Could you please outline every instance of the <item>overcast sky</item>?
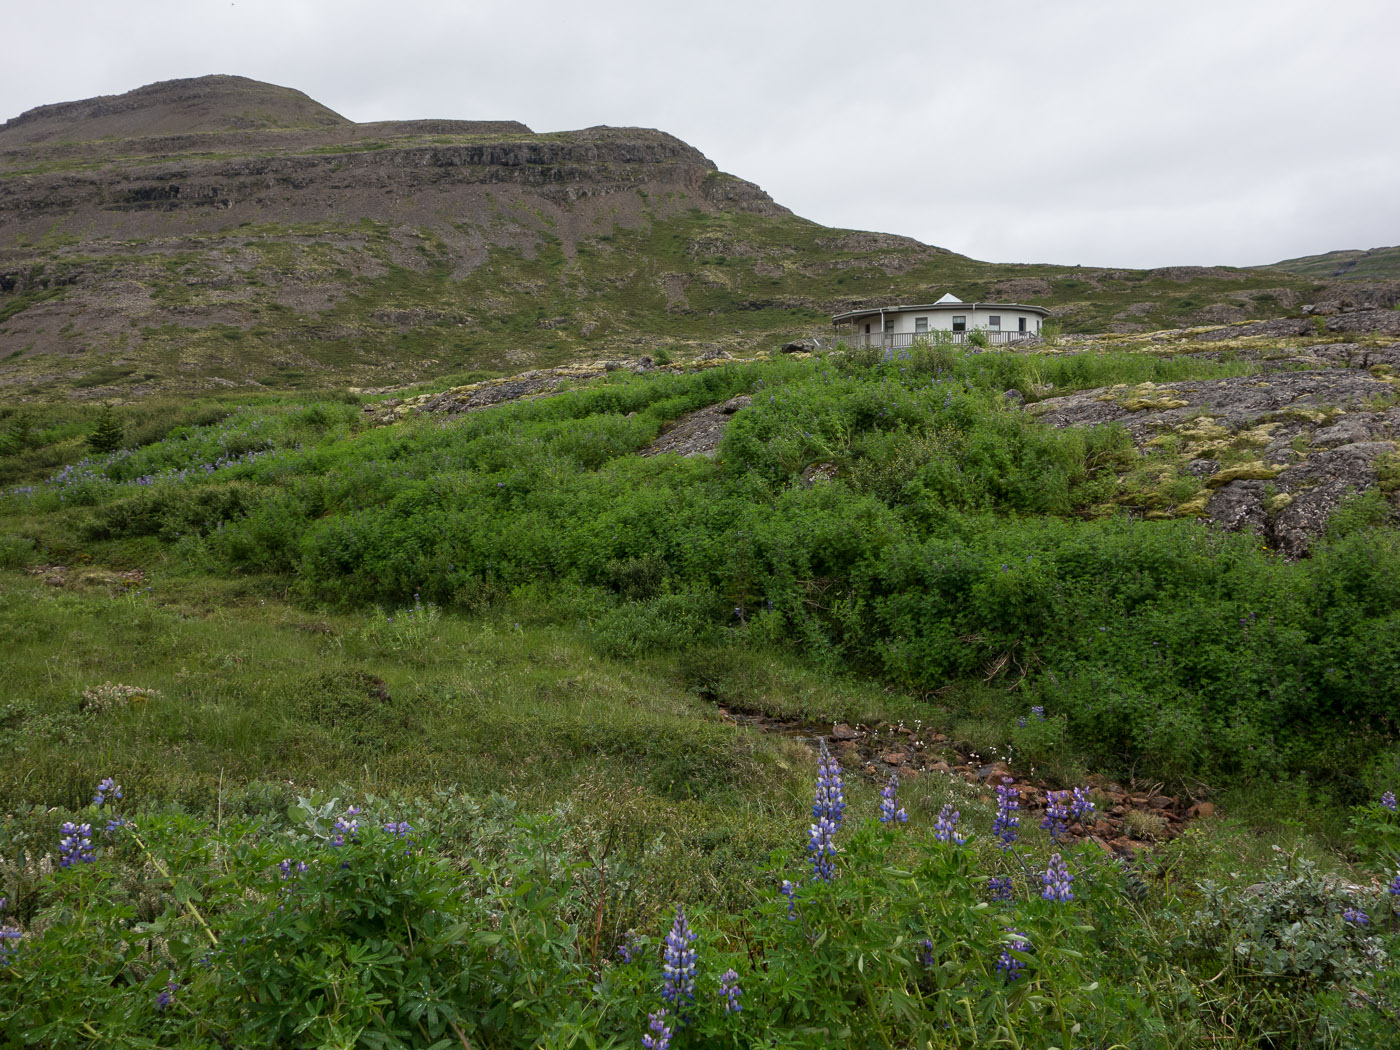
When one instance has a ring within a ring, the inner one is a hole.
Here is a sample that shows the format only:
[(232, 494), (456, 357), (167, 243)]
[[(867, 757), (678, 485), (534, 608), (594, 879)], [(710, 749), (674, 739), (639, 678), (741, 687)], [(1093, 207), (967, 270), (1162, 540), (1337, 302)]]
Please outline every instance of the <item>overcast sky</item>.
[(40, 104), (118, 93), (159, 80), (227, 72), (296, 88), (355, 121), (422, 118), (520, 119), (539, 132), (606, 124), (660, 127), (702, 150), (723, 170), (758, 183), (780, 203), (822, 224), (899, 233), (987, 260), (1143, 267), (1186, 263), (1246, 265), (1332, 250), (1400, 244), (1400, 4), (1393, 0), (1170, 0), (926, 0), (919, 2), (580, 0), (47, 0), (8, 5), (1, 22), (0, 121)]

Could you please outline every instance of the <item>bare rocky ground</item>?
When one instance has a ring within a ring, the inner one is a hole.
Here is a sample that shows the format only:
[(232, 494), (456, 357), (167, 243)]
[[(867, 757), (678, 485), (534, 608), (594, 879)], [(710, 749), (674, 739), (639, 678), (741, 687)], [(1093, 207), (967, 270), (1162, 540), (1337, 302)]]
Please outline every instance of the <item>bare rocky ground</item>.
[(650, 445), (638, 454), (645, 456), (652, 456), (667, 453), (673, 453), (685, 456), (711, 456), (717, 450), (725, 428), (733, 415), (751, 403), (750, 395), (739, 395), (724, 402), (689, 413), (675, 421)]
[[(650, 357), (589, 361), (545, 369), (530, 370), (514, 376), (493, 379), (451, 388), (441, 392), (404, 398), (391, 398), (365, 406), (365, 412), (372, 415), (376, 422), (386, 424), (405, 418), (427, 413), (458, 415), (513, 401), (528, 400), (563, 392), (577, 383), (598, 378), (613, 372), (628, 371), (638, 374), (654, 372), (681, 372), (716, 366), (733, 359), (727, 351), (709, 350), (684, 365), (658, 366)], [(717, 446), (719, 435), (717, 431), (708, 452)], [(679, 448), (670, 451), (686, 451)]]

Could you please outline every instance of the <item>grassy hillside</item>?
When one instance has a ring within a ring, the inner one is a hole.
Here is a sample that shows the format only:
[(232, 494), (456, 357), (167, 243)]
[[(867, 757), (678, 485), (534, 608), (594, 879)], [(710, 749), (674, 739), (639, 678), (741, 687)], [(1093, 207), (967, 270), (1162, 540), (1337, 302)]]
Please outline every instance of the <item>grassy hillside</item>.
[[(1139, 331), (1195, 322), (1222, 322), (1285, 314), (1318, 289), (1304, 279), (1232, 270), (1101, 271), (1045, 265), (997, 265), (782, 217), (670, 207), (656, 212), (642, 202), (635, 222), (571, 242), (554, 232), (562, 218), (538, 221), (502, 204), (487, 223), (451, 231), (453, 238), (497, 236), (472, 267), (435, 227), (408, 229), (383, 222), (254, 225), (138, 245), (105, 245), (96, 256), (83, 244), (53, 245), (24, 287), (0, 296), (0, 372), (14, 396), (34, 399), (78, 388), (91, 397), (137, 397), (157, 391), (389, 385), (469, 370), (506, 373), (573, 360), (639, 355), (663, 348), (683, 358), (716, 347), (740, 351), (758, 337), (774, 345), (799, 335), (827, 333), (831, 312), (870, 302), (928, 301), (949, 290), (967, 300), (1013, 300), (1046, 305), (1065, 331)], [(100, 291), (113, 285), (140, 287), (139, 297), (113, 314)]]
[[(936, 345), (893, 360), (859, 354), (725, 364), (698, 372), (611, 376), (559, 394), (457, 417), (372, 426), (357, 399), (277, 395), (117, 410), (116, 427), (54, 405), (7, 417), (0, 502), (0, 623), (9, 642), (0, 710), (0, 889), (9, 936), (0, 963), (0, 1028), (12, 1046), (63, 1045), (90, 1029), (114, 1045), (240, 1044), (390, 1046), (634, 1045), (664, 1002), (659, 944), (681, 905), (699, 933), (696, 1005), (659, 1017), (678, 1047), (754, 1045), (1057, 1045), (1076, 1030), (1097, 1046), (1306, 1046), (1380, 1046), (1398, 1001), (1386, 885), (1400, 825), (1377, 797), (1400, 780), (1395, 667), (1400, 543), (1381, 500), (1351, 502), (1306, 562), (1285, 562), (1246, 537), (1122, 515), (1186, 480), (1146, 468), (1121, 430), (1051, 430), (1008, 408), (1003, 394), (1248, 374), (1252, 361), (1115, 351), (1073, 355), (960, 354)], [(1210, 800), (1223, 814), (1125, 864), (1097, 837), (1092, 814), (1041, 830), (1049, 788), (1082, 786), (1104, 815), (1141, 795), (1131, 827), (1141, 848), (1168, 829), (1149, 803), (1164, 790)], [(883, 728), (868, 767), (836, 737), (846, 808), (824, 878), (803, 858), (812, 817), (813, 738), (836, 725)], [(637, 457), (670, 420), (744, 392), (751, 397), (712, 458)], [(903, 746), (975, 765), (904, 767), (892, 826), (877, 822), (887, 749)], [(1002, 774), (1019, 784), (1019, 832), (995, 828)], [(126, 448), (97, 455), (82, 446), (116, 430)]]
[[(0, 710), (0, 885), (7, 936), (0, 966), (0, 1029), (12, 1046), (66, 1045), (92, 1031), (112, 1045), (623, 1046), (670, 1027), (674, 1046), (1069, 1045), (1281, 1047), (1381, 1045), (1397, 1014), (1390, 857), (1400, 826), (1380, 795), (1400, 781), (1395, 663), (1400, 545), (1383, 500), (1353, 500), (1303, 563), (1185, 520), (1146, 521), (1122, 514), (1188, 482), (1144, 464), (1120, 429), (1052, 430), (1007, 407), (1006, 389), (1033, 400), (1048, 390), (1248, 374), (1252, 360), (1118, 351), (1070, 355), (963, 354), (934, 345), (888, 361), (873, 353), (732, 363), (688, 373), (611, 374), (571, 391), (470, 414), (373, 426), (358, 399), (275, 395), (117, 410), (115, 425), (54, 405), (7, 417), (0, 463), (0, 623), (9, 642)], [(1157, 795), (1189, 793), (1223, 812), (1127, 863), (1100, 837), (1091, 812), (1053, 820), (1045, 790), (1064, 787), (1131, 829), (1141, 849), (1168, 833)], [(845, 783), (841, 826), (808, 863), (815, 757), (809, 742), (837, 725), (858, 737), (882, 726), (867, 752), (832, 737)], [(743, 392), (751, 397), (712, 458), (637, 457), (668, 422)], [(660, 945), (680, 906), (699, 935), (694, 1006), (664, 1001)], [(928, 749), (903, 775), (889, 825), (877, 820), (890, 749)], [(996, 791), (1015, 779), (1023, 809), (999, 811)]]
[(1273, 263), (1270, 268), (1307, 276), (1317, 279), (1392, 280), (1400, 279), (1400, 247), (1383, 247), (1367, 250), (1340, 250)]

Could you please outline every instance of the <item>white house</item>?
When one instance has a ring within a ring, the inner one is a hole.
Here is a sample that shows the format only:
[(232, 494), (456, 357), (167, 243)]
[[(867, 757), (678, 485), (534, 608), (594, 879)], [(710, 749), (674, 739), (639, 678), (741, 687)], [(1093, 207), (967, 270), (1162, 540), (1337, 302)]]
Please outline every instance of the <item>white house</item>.
[(933, 333), (949, 333), (953, 341), (962, 342), (971, 331), (984, 332), (990, 343), (1008, 343), (1038, 335), (1044, 318), (1049, 317), (1049, 311), (1042, 307), (1005, 303), (966, 303), (949, 293), (931, 304), (882, 306), (851, 311), (832, 317), (836, 338), (850, 345), (872, 345), (890, 347), (908, 347), (920, 339), (943, 338)]

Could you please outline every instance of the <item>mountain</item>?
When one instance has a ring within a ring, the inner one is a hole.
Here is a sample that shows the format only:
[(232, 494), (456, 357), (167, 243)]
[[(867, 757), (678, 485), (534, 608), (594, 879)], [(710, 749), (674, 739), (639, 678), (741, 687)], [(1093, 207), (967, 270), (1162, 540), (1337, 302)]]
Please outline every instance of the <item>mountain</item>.
[(1322, 279), (1373, 280), (1400, 280), (1400, 245), (1362, 250), (1340, 250), (1273, 263), (1269, 268)]
[(42, 106), (24, 113), (0, 128), (0, 148), (11, 149), (73, 141), (84, 142), (248, 130), (333, 128), (354, 126), (350, 121), (297, 91), (234, 76), (211, 76), (153, 84), (121, 95)]
[(445, 373), (518, 371), (524, 367), (642, 353), (664, 346), (679, 355), (726, 347), (748, 349), (824, 328), (831, 313), (872, 302), (927, 302), (950, 290), (966, 300), (1012, 300), (1046, 305), (1067, 331), (1121, 332), (1279, 316), (1328, 294), (1323, 282), (1273, 269), (1170, 267), (1149, 271), (984, 263), (901, 236), (827, 228), (801, 218), (675, 137), (653, 129), (600, 127), (541, 135), (512, 120), (430, 120), (354, 123), (294, 90), (231, 75), (157, 83), (120, 95), (40, 107), (0, 125), (0, 397), (136, 396), (154, 389), (402, 383)]

